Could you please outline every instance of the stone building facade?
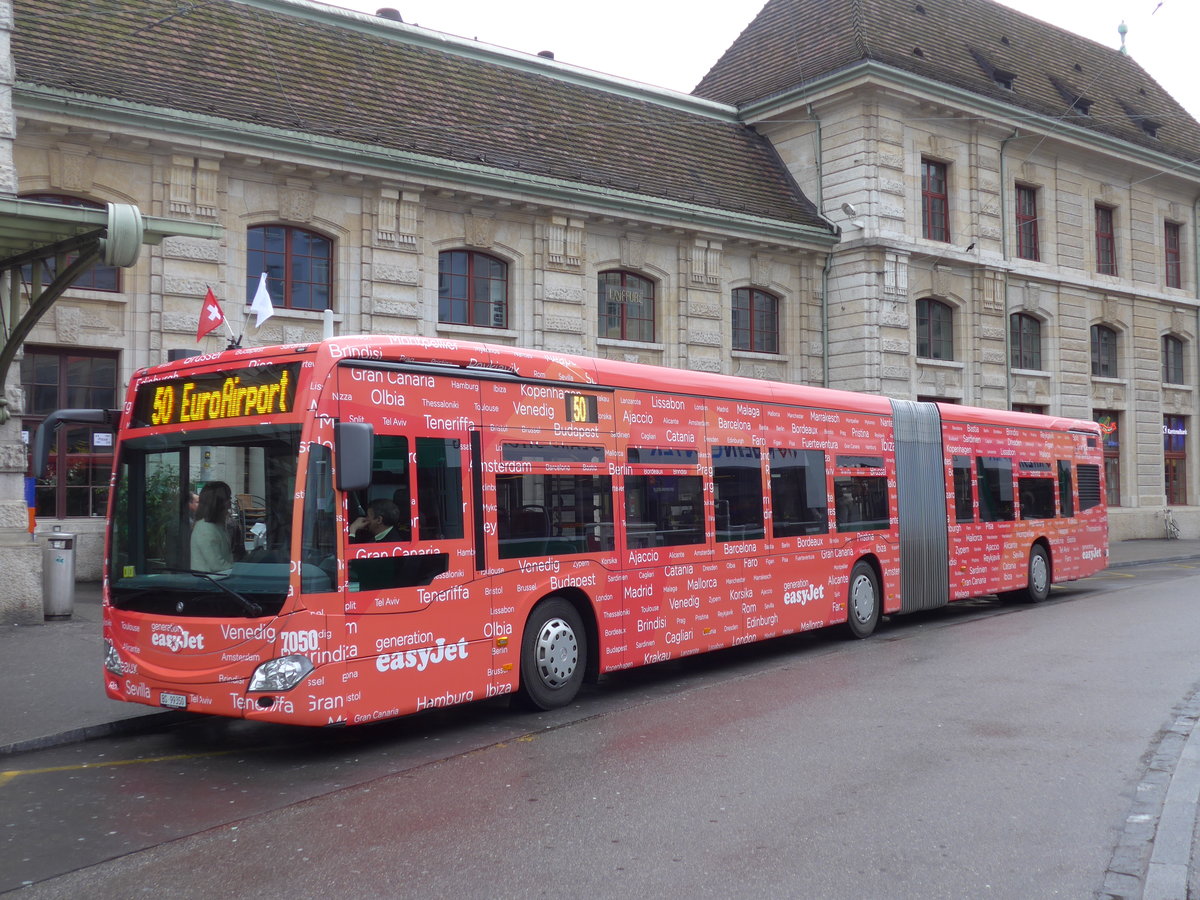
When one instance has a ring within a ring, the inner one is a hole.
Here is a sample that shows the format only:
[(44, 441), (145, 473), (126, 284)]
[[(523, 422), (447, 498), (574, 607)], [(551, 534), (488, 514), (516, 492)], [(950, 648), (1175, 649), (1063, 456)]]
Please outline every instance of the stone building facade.
[[(211, 287), (244, 346), (310, 341), (323, 336), (324, 313), (275, 297), (275, 315), (257, 329), (247, 307), (258, 273), (248, 235), (267, 226), (328, 242), (333, 326), (335, 333), (394, 333), (477, 340), (786, 381), (820, 383), (822, 273), (837, 230), (802, 195), (770, 147), (725, 106), (588, 74), (542, 59), (506, 53), (374, 17), (285, 3), (230, 4), (245, 16), (240, 22), (183, 15), (174, 30), (279, 28), (315, 54), (323, 41), (336, 48), (355, 30), (369, 40), (371, 59), (416, 48), (422, 64), (492, 82), (489, 115), (495, 125), (511, 111), (496, 105), (501, 94), (511, 103), (535, 81), (538, 102), (585, 103), (590, 121), (607, 117), (662, 134), (666, 144), (632, 160), (623, 136), (600, 148), (609, 158), (582, 159), (569, 135), (563, 164), (550, 146), (522, 150), (523, 159), (485, 134), (464, 154), (453, 146), (428, 148), (419, 156), (399, 150), (423, 123), (405, 123), (402, 136), (373, 151), (328, 137), (338, 106), (309, 105), (309, 132), (253, 128), (207, 115), (206, 84), (235, 74), (210, 61), (209, 79), (157, 88), (176, 91), (170, 115), (126, 102), (127, 92), (81, 97), (74, 92), (59, 34), (29, 35), (15, 47), (18, 72), (16, 165), (21, 196), (132, 203), (151, 214), (223, 225), (223, 240), (170, 236), (115, 282), (76, 286), (28, 337), (24, 370), (31, 399), (45, 386), (34, 382), (40, 369), (92, 357), (117, 366), (120, 396), (132, 372), (181, 352), (223, 350), (230, 334), (223, 329), (196, 341), (202, 299)], [(506, 297), (501, 321), (453, 321), (439, 304), (439, 265), (456, 252), (503, 266)], [(779, 305), (770, 350), (736, 348), (729, 302), (736, 291), (765, 293)], [(602, 316), (602, 281), (617, 276), (651, 295), (649, 324), (625, 334)], [(99, 577), (103, 508), (96, 502), (82, 516), (77, 506), (43, 518), (78, 534), (77, 565), (81, 578)], [(98, 84), (116, 85), (154, 66), (111, 45), (80, 64)], [(113, 3), (123, 36), (170, 13), (175, 6), (143, 2)], [(681, 171), (695, 172), (695, 187), (680, 183)], [(18, 29), (31, 8), (17, 2)], [(687, 141), (688, 127), (704, 135), (704, 141)], [(231, 109), (239, 102), (233, 91), (223, 97)]]
[[(986, 0), (910, 3), (833, 0), (817, 18), (804, 0), (772, 0), (703, 81), (695, 93), (738, 105), (742, 117), (770, 138), (803, 188), (843, 230), (830, 268), (827, 329), (830, 384), (891, 395), (1100, 420), (1107, 433), (1111, 537), (1162, 537), (1167, 505), (1187, 535), (1200, 535), (1198, 343), (1199, 325), (1197, 250), (1200, 126), (1129, 57)], [(805, 33), (804, 47), (795, 58), (770, 54), (778, 33)]]
[[(180, 8), (166, 0), (106, 0), (81, 33), (31, 0), (16, 0), (15, 168), (20, 195), (135, 204), (152, 215), (223, 225), (224, 239), (168, 238), (111, 286), (79, 285), (28, 339), (26, 372), (81, 356), (115, 366), (118, 395), (132, 372), (182, 351), (223, 349), (226, 336), (195, 337), (202, 298), (211, 287), (245, 345), (312, 340), (324, 331), (322, 306), (276, 301), (276, 315), (257, 329), (246, 312), (256, 271), (251, 233), (270, 226), (328, 242), (334, 330), (476, 339), (710, 371), (1082, 418), (1104, 415), (1113, 435), (1113, 537), (1160, 535), (1165, 498), (1164, 427), (1182, 431), (1175, 510), (1187, 533), (1200, 534), (1197, 259), (1200, 128), (1131, 60), (984, 0), (822, 0), (823, 15), (812, 16), (814, 0), (772, 0), (690, 97), (386, 20), (288, 0), (256, 0)], [(504, 315), (487, 323), (456, 321), (442, 306), (440, 266), (454, 253), (494, 261), (504, 271)], [(599, 296), (606, 277), (630, 278), (653, 295), (650, 331), (613, 334)], [(79, 533), (80, 577), (99, 576), (101, 515), (58, 502), (51, 520)], [(734, 303), (749, 296), (775, 305), (764, 347), (735, 332)], [(771, 42), (781, 34), (804, 35), (808, 52), (783, 53)], [(1037, 259), (1029, 256), (1030, 218), (1017, 202), (1033, 202)], [(1110, 225), (1111, 244), (1096, 235), (1101, 214)]]

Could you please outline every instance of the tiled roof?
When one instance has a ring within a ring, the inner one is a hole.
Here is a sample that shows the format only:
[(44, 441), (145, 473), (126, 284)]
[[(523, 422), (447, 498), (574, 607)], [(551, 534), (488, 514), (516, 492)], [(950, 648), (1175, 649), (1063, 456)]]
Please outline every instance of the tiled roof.
[(1200, 126), (1132, 57), (989, 0), (771, 0), (699, 83), (695, 95), (741, 106), (792, 90), (865, 61), (876, 61), (934, 82), (961, 89), (1044, 116), (1053, 117), (1146, 147), (1190, 160), (1200, 157)]
[(605, 89), (604, 80), (556, 77), (554, 65), (540, 65), (534, 56), (507, 65), (505, 55), (436, 35), (413, 39), (421, 30), (336, 11), (263, 0), (214, 0), (185, 4), (170, 0), (13, 0), (15, 27), (12, 39), (18, 94), (29, 85), (361, 144), (364, 162), (371, 165), (371, 147), (585, 186), (596, 196), (610, 191), (785, 223), (787, 227), (830, 229), (797, 186), (769, 143), (728, 112), (708, 113), (700, 102), (679, 94), (667, 103), (660, 92)]

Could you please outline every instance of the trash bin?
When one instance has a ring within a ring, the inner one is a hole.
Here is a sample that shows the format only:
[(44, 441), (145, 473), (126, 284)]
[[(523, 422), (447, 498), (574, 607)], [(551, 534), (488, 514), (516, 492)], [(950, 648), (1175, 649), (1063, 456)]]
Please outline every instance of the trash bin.
[(44, 619), (69, 619), (73, 613), (75, 584), (74, 534), (57, 531), (43, 534), (47, 540), (43, 558), (43, 593)]

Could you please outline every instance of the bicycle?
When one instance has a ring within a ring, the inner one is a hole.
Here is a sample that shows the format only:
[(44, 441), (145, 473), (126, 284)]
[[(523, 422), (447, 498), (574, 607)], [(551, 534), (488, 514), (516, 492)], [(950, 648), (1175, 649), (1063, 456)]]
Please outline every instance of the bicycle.
[(1173, 540), (1179, 539), (1180, 535), (1180, 528), (1176, 521), (1170, 508), (1165, 508), (1163, 512), (1165, 522), (1166, 540)]

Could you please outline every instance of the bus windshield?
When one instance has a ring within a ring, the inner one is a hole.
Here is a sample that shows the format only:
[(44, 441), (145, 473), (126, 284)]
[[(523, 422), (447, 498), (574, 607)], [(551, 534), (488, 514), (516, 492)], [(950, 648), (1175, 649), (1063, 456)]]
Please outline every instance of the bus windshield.
[(299, 425), (210, 428), (133, 437), (123, 443), (117, 468), (108, 577), (114, 607), (171, 616), (256, 616), (278, 614), (288, 593), (294, 503), (300, 432)]

